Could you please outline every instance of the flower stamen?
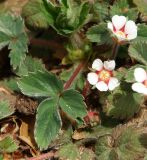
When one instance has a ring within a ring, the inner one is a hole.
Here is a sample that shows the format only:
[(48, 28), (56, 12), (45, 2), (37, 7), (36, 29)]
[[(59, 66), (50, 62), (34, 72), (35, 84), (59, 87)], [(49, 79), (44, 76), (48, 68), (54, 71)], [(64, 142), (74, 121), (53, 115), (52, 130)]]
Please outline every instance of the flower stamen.
[(107, 83), (112, 75), (112, 73), (111, 72), (106, 70), (103, 70), (99, 72), (99, 81), (103, 81)]

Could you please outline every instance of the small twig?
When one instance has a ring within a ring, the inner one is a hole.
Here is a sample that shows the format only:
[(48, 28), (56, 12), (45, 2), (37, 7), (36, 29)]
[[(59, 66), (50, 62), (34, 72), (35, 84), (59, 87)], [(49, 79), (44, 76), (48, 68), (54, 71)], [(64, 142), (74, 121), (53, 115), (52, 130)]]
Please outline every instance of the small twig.
[(116, 58), (118, 51), (119, 47), (119, 43), (115, 42), (112, 50), (112, 54), (110, 59), (112, 59), (112, 60)]
[[(68, 89), (71, 85), (72, 83), (75, 79), (79, 73), (84, 67), (85, 65), (85, 61), (83, 61), (80, 63), (79, 64), (75, 70), (72, 75), (69, 79), (65, 84), (64, 86), (64, 90)], [(87, 62), (87, 61), (86, 60), (86, 62)]]
[(55, 152), (47, 152), (49, 153), (45, 153), (36, 157), (28, 158), (25, 160), (43, 160), (51, 158), (57, 156)]
[(90, 84), (89, 83), (87, 79), (84, 85), (83, 92), (82, 93), (85, 98), (86, 98), (86, 97), (88, 93), (90, 88)]

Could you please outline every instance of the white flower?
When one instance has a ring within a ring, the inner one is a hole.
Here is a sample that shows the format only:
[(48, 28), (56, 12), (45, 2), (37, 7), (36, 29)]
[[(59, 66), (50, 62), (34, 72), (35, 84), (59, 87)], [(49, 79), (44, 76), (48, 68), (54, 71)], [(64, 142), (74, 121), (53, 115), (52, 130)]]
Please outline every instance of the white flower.
[(117, 78), (113, 77), (113, 71), (115, 67), (115, 61), (113, 60), (108, 61), (104, 61), (104, 64), (100, 59), (96, 59), (96, 61), (95, 59), (92, 65), (92, 69), (96, 70), (94, 71), (96, 72), (92, 72), (88, 73), (87, 78), (89, 82), (91, 85), (95, 85), (98, 90), (103, 91), (114, 90), (118, 85), (119, 87), (119, 82)]
[(147, 72), (142, 68), (136, 68), (134, 71), (134, 75), (135, 79), (137, 82), (132, 85), (132, 89), (137, 92), (140, 93), (147, 95)]
[(137, 26), (134, 21), (130, 20), (127, 20), (127, 18), (123, 16), (120, 16), (116, 15), (112, 17), (112, 22), (108, 22), (107, 26), (108, 28), (109, 29), (110, 29), (117, 38), (119, 42), (124, 41), (128, 41), (136, 38), (137, 36)]

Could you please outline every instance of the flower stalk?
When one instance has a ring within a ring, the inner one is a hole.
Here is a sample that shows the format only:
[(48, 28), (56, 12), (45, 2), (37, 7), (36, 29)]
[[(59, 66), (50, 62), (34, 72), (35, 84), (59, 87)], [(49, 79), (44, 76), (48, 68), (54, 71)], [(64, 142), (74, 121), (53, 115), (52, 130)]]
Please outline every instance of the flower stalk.
[(116, 59), (119, 47), (120, 46), (119, 43), (115, 42), (112, 50), (112, 54), (110, 59), (115, 60)]
[(84, 67), (86, 63), (88, 61), (84, 62), (86, 61), (83, 61), (80, 63), (79, 64), (75, 70), (72, 75), (69, 79), (65, 84), (64, 86), (64, 90), (68, 89), (76, 78), (77, 76)]
[(83, 92), (82, 90), (82, 95), (86, 98), (88, 93), (90, 89), (90, 85), (87, 79), (84, 85)]

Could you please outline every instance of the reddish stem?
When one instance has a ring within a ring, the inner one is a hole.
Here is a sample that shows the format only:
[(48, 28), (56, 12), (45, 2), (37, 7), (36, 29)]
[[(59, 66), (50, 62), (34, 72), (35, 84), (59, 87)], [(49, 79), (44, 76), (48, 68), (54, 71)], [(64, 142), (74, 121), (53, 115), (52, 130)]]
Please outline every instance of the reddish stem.
[(73, 73), (69, 80), (65, 83), (64, 88), (64, 90), (68, 89), (71, 85), (72, 83), (75, 79), (79, 73), (85, 65), (85, 62), (83, 61), (80, 63), (79, 64)]
[(112, 52), (111, 58), (112, 60), (116, 58), (118, 52), (119, 46), (120, 45), (116, 42), (115, 42), (113, 47)]
[(55, 156), (55, 152), (47, 152), (49, 153), (45, 153), (36, 157), (28, 158), (25, 160), (43, 160), (51, 158)]
[(88, 93), (90, 88), (90, 84), (89, 84), (88, 80), (86, 80), (83, 90), (82, 94), (83, 94), (84, 97), (86, 97)]

